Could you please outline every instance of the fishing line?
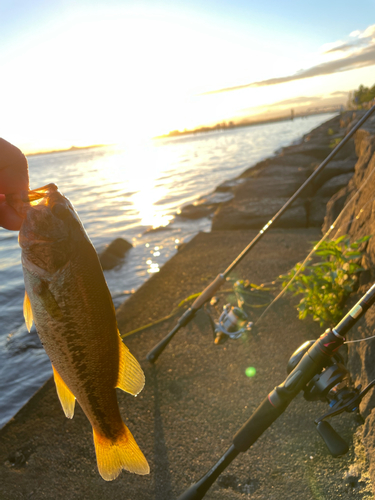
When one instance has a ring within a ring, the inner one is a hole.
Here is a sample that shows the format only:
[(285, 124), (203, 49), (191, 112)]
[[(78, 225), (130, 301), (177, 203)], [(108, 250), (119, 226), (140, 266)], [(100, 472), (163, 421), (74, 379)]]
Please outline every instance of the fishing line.
[(374, 337), (375, 339), (375, 335), (369, 337), (367, 337), (363, 339), (359, 339), (355, 340), (345, 341), (344, 344), (354, 343), (359, 342), (361, 342), (373, 339)]
[[(338, 222), (341, 218), (344, 213), (357, 197), (362, 190), (366, 185), (372, 176), (375, 171), (375, 165), (370, 173), (349, 201), (344, 207), (334, 222), (325, 234), (317, 244), (313, 248), (302, 263), (294, 275), (288, 283), (269, 305), (263, 312), (253, 325), (257, 326), (258, 324), (263, 318), (275, 303), (275, 302), (281, 298), (296, 278), (302, 271), (305, 265), (318, 249), (321, 244), (326, 240), (335, 227)], [(375, 196), (365, 204), (360, 210), (357, 215), (350, 222), (350, 223), (359, 218), (365, 207), (371, 202), (375, 199)], [(336, 237), (341, 229), (339, 227), (335, 235)]]

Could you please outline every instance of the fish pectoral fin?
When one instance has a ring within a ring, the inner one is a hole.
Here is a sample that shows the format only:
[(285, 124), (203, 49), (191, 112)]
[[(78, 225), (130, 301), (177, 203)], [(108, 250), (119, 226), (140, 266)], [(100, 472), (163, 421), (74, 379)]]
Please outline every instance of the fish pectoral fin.
[(73, 418), (74, 414), (75, 401), (76, 399), (74, 395), (67, 386), (53, 365), (52, 365), (55, 383), (58, 396), (64, 412), (67, 418)]
[(116, 387), (135, 396), (143, 389), (145, 382), (145, 377), (143, 371), (138, 362), (119, 337), (119, 370), (118, 379)]
[(50, 291), (47, 283), (43, 280), (39, 280), (39, 282), (33, 287), (33, 291), (38, 298), (49, 315), (54, 319), (60, 321), (63, 319), (63, 314), (60, 307), (51, 291)]
[(148, 474), (150, 471), (148, 463), (142, 452), (136, 442), (129, 429), (123, 423), (123, 429), (120, 435), (114, 440), (109, 439), (104, 436), (94, 429), (93, 432), (98, 469), (100, 474), (105, 481), (110, 481), (116, 478), (120, 473), (122, 469), (128, 470), (130, 472), (142, 475)]
[(28, 295), (26, 291), (25, 290), (25, 294), (23, 306), (23, 312), (27, 329), (30, 332), (32, 326), (33, 320), (33, 315), (31, 307), (31, 303)]

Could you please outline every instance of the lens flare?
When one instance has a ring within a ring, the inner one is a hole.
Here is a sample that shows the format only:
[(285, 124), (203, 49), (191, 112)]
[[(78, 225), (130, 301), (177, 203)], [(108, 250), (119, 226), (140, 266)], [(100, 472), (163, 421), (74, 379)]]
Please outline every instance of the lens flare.
[(246, 367), (245, 373), (247, 377), (254, 377), (256, 374), (256, 369), (253, 367), (248, 367), (247, 369)]

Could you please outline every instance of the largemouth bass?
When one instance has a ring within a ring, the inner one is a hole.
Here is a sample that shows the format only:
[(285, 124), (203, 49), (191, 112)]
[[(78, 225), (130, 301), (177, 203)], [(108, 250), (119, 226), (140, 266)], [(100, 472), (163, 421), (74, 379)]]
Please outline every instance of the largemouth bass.
[(8, 196), (8, 201), (24, 219), (19, 235), (19, 243), (22, 249), (22, 262), (25, 284), (24, 316), (29, 331), (34, 321), (41, 341), (51, 361), (58, 396), (66, 416), (72, 419), (76, 398), (92, 426), (98, 468), (101, 475), (107, 481), (115, 479), (123, 469), (139, 474), (149, 474), (149, 466), (131, 433), (122, 420), (116, 396), (116, 387), (136, 396), (144, 387), (144, 374), (138, 362), (131, 354), (119, 336), (113, 303), (95, 250), (78, 216), (69, 200), (60, 193), (56, 185), (51, 184), (42, 188), (19, 195)]

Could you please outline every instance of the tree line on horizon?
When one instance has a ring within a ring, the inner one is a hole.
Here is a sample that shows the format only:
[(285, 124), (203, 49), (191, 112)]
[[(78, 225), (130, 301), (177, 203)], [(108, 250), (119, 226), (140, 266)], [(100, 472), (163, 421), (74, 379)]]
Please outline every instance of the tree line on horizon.
[(353, 92), (352, 99), (352, 104), (359, 106), (372, 100), (375, 99), (375, 84), (371, 87), (365, 87), (364, 85), (360, 85), (358, 89)]

